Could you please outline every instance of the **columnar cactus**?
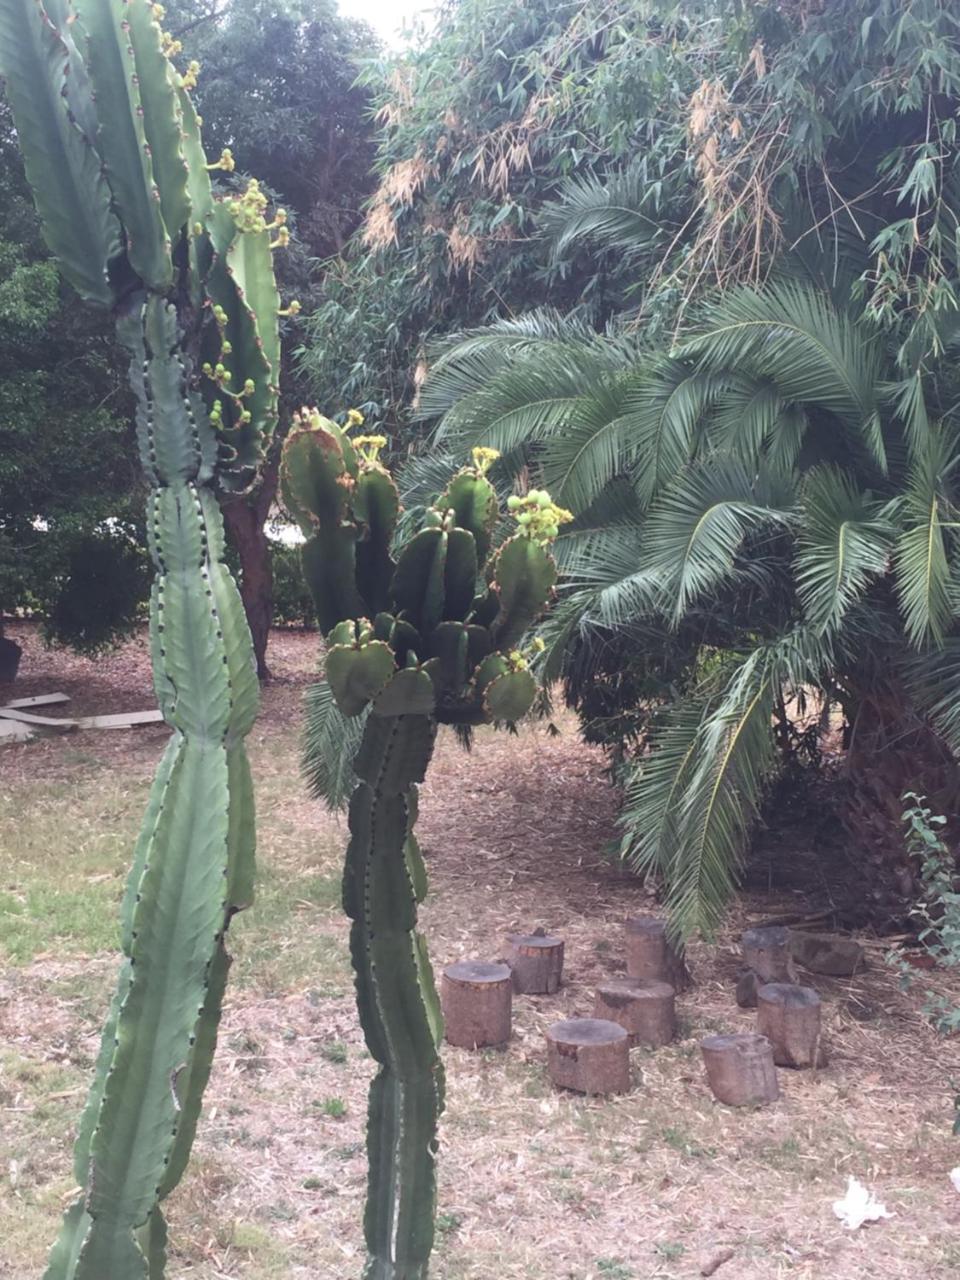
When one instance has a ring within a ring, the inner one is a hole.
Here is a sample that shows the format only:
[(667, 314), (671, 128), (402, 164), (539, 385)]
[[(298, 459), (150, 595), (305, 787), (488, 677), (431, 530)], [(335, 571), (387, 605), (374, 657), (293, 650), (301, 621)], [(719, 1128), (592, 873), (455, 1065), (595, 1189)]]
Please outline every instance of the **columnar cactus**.
[(76, 1144), (75, 1175), (81, 1191), (68, 1211), (47, 1272), (47, 1280), (161, 1280), (167, 1235), (159, 1203), (177, 1184), (187, 1162), (214, 1049), (229, 959), (223, 942), (231, 915), (251, 899), (254, 851), (253, 796), (244, 743), (259, 706), (252, 647), (238, 592), (223, 560), (223, 529), (213, 484), (241, 490), (253, 480), (277, 418), (278, 300), (270, 250), (286, 238), (280, 214), (274, 239), (256, 183), (234, 201), (215, 198), (209, 170), (233, 168), (229, 152), (208, 166), (189, 93), (198, 68), (179, 74), (172, 60), (179, 48), (161, 29), (162, 10), (144, 0), (0, 0), (0, 62), (45, 236), (65, 278), (85, 297), (112, 309), (129, 356), (140, 453), (149, 488), (147, 525), (156, 576), (151, 605), (151, 643), (156, 696), (173, 733), (153, 785), (122, 908), (124, 962)]
[(538, 686), (518, 645), (551, 596), (557, 570), (546, 548), (566, 514), (540, 492), (510, 500), (520, 530), (493, 552), (492, 538), (500, 514), (496, 493), (485, 473), (496, 454), (476, 449), (473, 464), (456, 474), (419, 531), (393, 556), (392, 546), (400, 506), (395, 482), (377, 459), (383, 437), (353, 438), (315, 412), (304, 411), (285, 442), (281, 478), (284, 501), (304, 532), (303, 568), (327, 642), (325, 677), (344, 716), (367, 716), (354, 767), (357, 782), (351, 801), (342, 901), (349, 917), (359, 1013), (369, 1050), (380, 1066), (370, 1091), (368, 1122), (369, 1185), (365, 1222), (368, 1280), (418, 1280), (426, 1276), (434, 1231), (436, 1124), (443, 1102), (443, 1074), (438, 1052), (443, 1024), (425, 944), (416, 931), (417, 908), (426, 893), (426, 874), (416, 839), (417, 789), (430, 761), (438, 723), (463, 727), (520, 720), (532, 707)]

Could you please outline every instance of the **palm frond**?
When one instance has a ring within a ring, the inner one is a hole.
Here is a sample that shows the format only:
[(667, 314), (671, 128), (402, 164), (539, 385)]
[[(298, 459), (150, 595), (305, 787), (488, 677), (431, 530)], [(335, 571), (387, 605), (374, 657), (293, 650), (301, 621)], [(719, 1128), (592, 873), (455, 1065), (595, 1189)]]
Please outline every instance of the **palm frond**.
[(918, 648), (926, 643), (941, 644), (953, 612), (951, 574), (944, 523), (952, 520), (944, 480), (952, 465), (951, 449), (944, 431), (931, 434), (928, 446), (914, 463), (899, 508), (899, 515), (904, 528), (898, 540), (895, 556), (896, 585), (907, 634), (912, 644)]
[(885, 572), (888, 567), (894, 532), (889, 522), (880, 518), (878, 504), (870, 501), (850, 474), (828, 465), (811, 470), (805, 477), (802, 496), (802, 522), (796, 559), (797, 587), (807, 620), (816, 629), (822, 632), (836, 628), (852, 604), (862, 593), (871, 579)]
[(660, 225), (644, 210), (649, 200), (650, 185), (637, 166), (605, 180), (592, 173), (570, 177), (562, 184), (558, 200), (544, 205), (539, 221), (543, 233), (551, 241), (554, 259), (562, 258), (570, 248), (584, 241), (591, 241), (602, 248), (634, 252), (652, 247), (661, 237)]
[(665, 358), (656, 362), (649, 371), (649, 376), (632, 387), (625, 399), (625, 413), (630, 419), (630, 430), (634, 436), (633, 449), (637, 459), (635, 474), (638, 495), (646, 505), (662, 485), (672, 479), (694, 454), (698, 428), (727, 379), (726, 373), (704, 372), (683, 361)]
[(447, 412), (436, 429), (435, 440), (461, 454), (478, 444), (496, 448), (504, 455), (566, 429), (589, 412), (593, 399), (606, 397), (619, 372), (600, 343), (556, 344), (537, 352), (535, 357), (507, 360), (492, 377), (486, 370)]
[(749, 466), (755, 466), (759, 463), (764, 446), (780, 425), (785, 406), (775, 383), (768, 379), (739, 375), (731, 378), (720, 394), (710, 416), (709, 431), (711, 446), (741, 459)]
[(422, 420), (441, 419), (466, 398), (476, 395), (516, 363), (535, 363), (542, 358), (553, 361), (558, 353), (588, 351), (594, 364), (616, 370), (631, 362), (637, 340), (599, 334), (582, 319), (562, 315), (550, 309), (541, 309), (517, 318), (500, 320), (481, 328), (456, 333), (433, 345), (428, 354), (428, 373), (421, 391), (417, 416)]
[(704, 309), (693, 336), (683, 342), (676, 353), (678, 358), (695, 361), (701, 369), (718, 371), (735, 369), (771, 379), (783, 400), (822, 408), (836, 415), (847, 428), (854, 442), (867, 452), (882, 473), (887, 468), (877, 391), (882, 365), (881, 344), (869, 340), (851, 317), (837, 308), (826, 294), (795, 281), (783, 281), (760, 290), (740, 289)]
[(617, 477), (625, 473), (634, 461), (641, 446), (635, 429), (635, 420), (629, 409), (641, 374), (631, 373), (596, 382), (580, 399), (579, 404), (562, 430), (553, 431), (544, 444), (541, 461), (544, 482), (560, 505), (571, 508), (575, 513), (584, 512)]
[(351, 766), (359, 747), (367, 714), (347, 718), (339, 709), (326, 680), (322, 679), (307, 689), (305, 704), (305, 725), (301, 764), (303, 775), (311, 795), (324, 801), (331, 810), (338, 810), (346, 805), (356, 780)]
[(960, 759), (960, 637), (953, 636), (946, 639), (941, 649), (928, 651), (914, 656), (906, 668), (907, 679), (911, 692), (930, 719), (953, 754)]
[(684, 939), (699, 931), (709, 935), (714, 931), (731, 896), (744, 855), (748, 834), (757, 814), (761, 797), (775, 764), (775, 747), (771, 726), (776, 691), (775, 674), (764, 650), (755, 650), (735, 672), (723, 694), (701, 726), (679, 808), (677, 839), (671, 860), (665, 867), (669, 907), (674, 929)]
[(639, 761), (628, 784), (621, 821), (624, 831), (622, 854), (639, 871), (658, 871), (664, 880), (672, 928), (680, 937), (713, 932), (733, 891), (749, 837), (765, 789), (775, 769), (776, 755), (771, 722), (775, 699), (782, 686), (797, 687), (817, 682), (831, 659), (830, 647), (805, 628), (756, 649), (740, 662), (727, 662), (672, 710), (666, 728), (656, 736), (649, 756)]
[(640, 874), (660, 874), (669, 888), (678, 850), (683, 798), (695, 770), (699, 738), (711, 704), (710, 696), (694, 694), (684, 699), (671, 709), (663, 726), (654, 733), (648, 754), (636, 762), (627, 780), (618, 822), (623, 832), (620, 848), (621, 857)]
[(643, 547), (638, 569), (662, 580), (671, 600), (674, 623), (680, 620), (692, 602), (732, 575), (736, 554), (748, 530), (763, 523), (785, 524), (792, 518), (790, 512), (763, 504), (758, 498), (755, 480), (738, 460), (720, 455), (691, 465), (653, 502), (644, 528)]

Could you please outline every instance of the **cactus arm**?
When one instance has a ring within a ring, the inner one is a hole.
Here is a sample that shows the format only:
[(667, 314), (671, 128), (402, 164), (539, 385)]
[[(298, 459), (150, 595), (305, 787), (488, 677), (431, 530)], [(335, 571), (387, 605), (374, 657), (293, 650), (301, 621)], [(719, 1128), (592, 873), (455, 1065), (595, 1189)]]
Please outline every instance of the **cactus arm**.
[(445, 566), (447, 553), (448, 535), (439, 527), (424, 528), (408, 542), (399, 556), (392, 586), (392, 591), (398, 610), (422, 635), (431, 632), (443, 618), (444, 605)]
[(144, 128), (152, 168), (159, 190), (161, 215), (168, 235), (177, 239), (188, 222), (191, 212), (188, 191), (188, 172), (183, 150), (183, 126), (178, 85), (179, 76), (163, 51), (161, 29), (148, 0), (125, 0), (125, 17), (129, 26), (139, 92), (142, 103)]
[(455, 476), (437, 505), (440, 511), (454, 510), (455, 525), (473, 534), (480, 563), (484, 563), (489, 553), (493, 530), (499, 515), (499, 506), (496, 493), (488, 479), (472, 470), (463, 470)]
[(491, 628), (492, 637), (497, 647), (505, 649), (515, 645), (546, 606), (556, 581), (557, 571), (553, 558), (538, 542), (518, 534), (503, 544), (494, 563), (494, 580), (500, 603), (500, 611)]
[(435, 1191), (436, 1120), (442, 1107), (442, 1069), (438, 1054), (442, 1022), (425, 949), (416, 932), (417, 905), (425, 890), (425, 880), (412, 831), (416, 813), (415, 785), (424, 778), (435, 736), (434, 721), (425, 715), (377, 715), (375, 703), (354, 767), (360, 780), (349, 807), (351, 836), (344, 870), (344, 906), (352, 919), (351, 940), (360, 1016), (369, 1050), (381, 1066), (370, 1090), (368, 1136), (369, 1177), (365, 1229), (369, 1260), (364, 1275), (372, 1280), (420, 1280), (425, 1277), (432, 1244)]
[(127, 230), (127, 252), (131, 264), (144, 283), (153, 289), (168, 288), (173, 278), (169, 236), (162, 220), (160, 195), (155, 178), (143, 120), (144, 114), (133, 49), (124, 26), (124, 0), (77, 0), (77, 24), (85, 35), (84, 54), (97, 106), (99, 125), (97, 145), (121, 220)]
[(187, 188), (191, 220), (203, 226), (211, 215), (214, 207), (214, 200), (211, 181), (206, 166), (207, 160), (202, 144), (197, 114), (189, 93), (182, 87), (177, 90), (178, 95), (182, 133), (181, 146), (187, 169)]
[(459, 620), (465, 617), (471, 609), (477, 584), (478, 568), (478, 555), (474, 536), (465, 529), (454, 527), (447, 534), (446, 559), (444, 569), (444, 592), (443, 615), (446, 620)]
[(280, 299), (273, 269), (269, 230), (243, 232), (235, 238), (226, 253), (226, 267), (234, 283), (238, 298), (250, 321), (249, 332), (252, 336), (252, 347), (243, 354), (247, 373), (256, 382), (256, 390), (248, 405), (252, 412), (254, 422), (259, 423), (267, 444), (276, 426), (279, 386), (280, 350), (279, 321)]
[(45, 240), (58, 261), (64, 276), (84, 298), (111, 305), (114, 297), (107, 276), (108, 263), (122, 251), (120, 226), (110, 209), (110, 191), (102, 175), (99, 155), (69, 115), (64, 91), (79, 58), (71, 58), (69, 46), (52, 23), (38, 0), (0, 0), (0, 64), (21, 141), (27, 177), (40, 215)]

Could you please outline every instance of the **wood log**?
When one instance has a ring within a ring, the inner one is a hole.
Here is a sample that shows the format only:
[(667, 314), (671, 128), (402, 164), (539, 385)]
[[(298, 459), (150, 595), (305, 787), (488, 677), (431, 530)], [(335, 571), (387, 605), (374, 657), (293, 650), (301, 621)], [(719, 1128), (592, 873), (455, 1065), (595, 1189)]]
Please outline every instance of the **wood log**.
[(826, 1065), (826, 1058), (821, 1042), (821, 1003), (819, 995), (813, 989), (791, 984), (775, 983), (762, 985), (758, 991), (758, 1033), (766, 1037), (772, 1045), (774, 1060), (780, 1066), (802, 1068)]
[(564, 940), (558, 937), (549, 935), (541, 928), (537, 928), (532, 934), (507, 934), (507, 962), (512, 972), (514, 989), (517, 993), (530, 994), (555, 994), (561, 983), (564, 958)]
[(611, 978), (598, 988), (595, 997), (594, 1015), (596, 1019), (605, 1019), (619, 1024), (627, 1031), (629, 1046), (661, 1047), (672, 1041), (676, 1034), (675, 991), (669, 984), (656, 980), (628, 978)]
[(553, 1024), (546, 1033), (548, 1052), (548, 1069), (554, 1086), (587, 1094), (626, 1093), (630, 1087), (629, 1048), (627, 1031), (617, 1023), (601, 1019), (572, 1019)]
[(768, 926), (746, 930), (742, 936), (743, 959), (746, 967), (754, 972), (762, 983), (796, 983), (797, 975), (789, 945), (790, 931), (784, 926)]
[(466, 961), (449, 965), (442, 971), (441, 994), (446, 1040), (452, 1045), (472, 1049), (506, 1044), (511, 1034), (512, 996), (513, 989), (511, 972), (507, 964)]
[(798, 965), (812, 972), (832, 976), (853, 976), (866, 967), (864, 947), (854, 939), (835, 934), (817, 933), (795, 930), (791, 930), (788, 944), (791, 956)]
[(653, 916), (633, 916), (625, 921), (627, 976), (634, 978), (666, 982), (678, 992), (686, 990), (692, 983), (682, 954), (669, 940), (665, 921)]
[(701, 1050), (711, 1091), (720, 1102), (732, 1106), (757, 1105), (775, 1101), (780, 1096), (771, 1044), (763, 1035), (749, 1033), (710, 1035), (701, 1041)]

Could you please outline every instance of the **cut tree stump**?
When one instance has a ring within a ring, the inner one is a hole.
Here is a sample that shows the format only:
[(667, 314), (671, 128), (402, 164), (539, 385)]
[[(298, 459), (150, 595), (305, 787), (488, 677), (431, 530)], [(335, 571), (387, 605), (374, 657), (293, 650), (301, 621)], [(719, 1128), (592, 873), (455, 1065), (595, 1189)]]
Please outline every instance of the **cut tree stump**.
[(518, 993), (529, 994), (555, 994), (561, 983), (564, 958), (564, 942), (561, 938), (548, 935), (541, 927), (530, 934), (507, 934), (507, 951), (506, 961), (512, 972), (514, 990)]
[(549, 1073), (554, 1086), (587, 1094), (627, 1093), (630, 1087), (629, 1047), (627, 1031), (617, 1023), (606, 1019), (566, 1019), (553, 1025), (546, 1031)]
[(507, 1044), (511, 1034), (512, 996), (513, 988), (511, 971), (506, 964), (467, 961), (451, 964), (444, 969), (441, 981), (441, 993), (446, 1039), (452, 1045), (472, 1049)]
[(632, 978), (666, 982), (678, 992), (686, 990), (691, 984), (691, 979), (682, 956), (669, 940), (665, 922), (654, 916), (634, 916), (625, 921), (627, 975)]
[(811, 988), (781, 983), (763, 984), (758, 991), (758, 1032), (769, 1040), (772, 1045), (774, 1060), (780, 1066), (802, 1068), (826, 1065), (826, 1057), (821, 1045), (821, 1003), (819, 995)]
[(752, 1033), (711, 1035), (701, 1041), (701, 1049), (710, 1088), (717, 1100), (729, 1106), (748, 1106), (772, 1102), (778, 1099), (779, 1091), (772, 1047), (766, 1036)]
[(676, 1035), (675, 990), (669, 984), (653, 979), (628, 978), (609, 978), (596, 991), (594, 1012), (595, 1018), (616, 1022), (627, 1031), (630, 1046), (660, 1047), (671, 1042)]

